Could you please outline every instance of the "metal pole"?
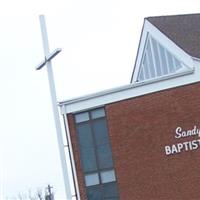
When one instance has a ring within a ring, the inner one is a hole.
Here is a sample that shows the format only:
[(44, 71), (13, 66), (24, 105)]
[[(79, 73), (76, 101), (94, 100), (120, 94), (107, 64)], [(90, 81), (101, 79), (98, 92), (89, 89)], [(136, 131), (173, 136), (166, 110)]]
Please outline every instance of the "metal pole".
[[(64, 145), (62, 135), (61, 123), (60, 122), (59, 113), (57, 103), (56, 92), (54, 83), (54, 79), (53, 74), (51, 62), (49, 59), (46, 63), (47, 67), (48, 77), (49, 84), (51, 96), (52, 105), (54, 117), (55, 124), (56, 128), (58, 145), (59, 149), (61, 163), (63, 176), (64, 181), (65, 189), (67, 200), (71, 200), (72, 198), (71, 190), (70, 185), (68, 173), (67, 169), (66, 156), (65, 158)], [(49, 47), (47, 33), (44, 15), (40, 15), (39, 19), (40, 19), (41, 32), (42, 32), (43, 45), (45, 57), (46, 59), (49, 55)]]

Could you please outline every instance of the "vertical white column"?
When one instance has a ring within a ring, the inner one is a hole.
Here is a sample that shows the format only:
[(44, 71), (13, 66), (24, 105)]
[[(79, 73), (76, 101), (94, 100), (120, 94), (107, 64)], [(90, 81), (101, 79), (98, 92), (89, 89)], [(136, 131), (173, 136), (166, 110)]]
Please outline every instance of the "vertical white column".
[[(51, 61), (49, 61), (45, 64), (47, 65), (48, 78), (51, 96), (52, 105), (54, 117), (55, 124), (56, 128), (58, 145), (59, 149), (61, 163), (63, 176), (64, 181), (65, 189), (67, 200), (71, 200), (72, 198), (71, 190), (68, 173), (67, 169), (66, 156), (65, 158), (64, 145), (62, 135), (61, 123), (60, 122), (59, 113), (57, 103), (56, 92), (54, 83), (54, 79), (52, 69)], [(49, 55), (49, 46), (48, 42), (47, 33), (44, 15), (40, 15), (40, 23), (42, 35), (45, 58)]]
[(71, 159), (71, 166), (73, 173), (73, 178), (74, 184), (77, 200), (80, 200), (80, 193), (79, 189), (77, 176), (75, 164), (73, 152), (72, 148), (72, 144), (70, 134), (69, 126), (67, 116), (67, 112), (64, 105), (63, 104), (62, 108), (61, 108), (64, 114), (63, 113), (64, 118), (64, 122), (65, 126), (66, 134), (68, 144), (69, 152)]

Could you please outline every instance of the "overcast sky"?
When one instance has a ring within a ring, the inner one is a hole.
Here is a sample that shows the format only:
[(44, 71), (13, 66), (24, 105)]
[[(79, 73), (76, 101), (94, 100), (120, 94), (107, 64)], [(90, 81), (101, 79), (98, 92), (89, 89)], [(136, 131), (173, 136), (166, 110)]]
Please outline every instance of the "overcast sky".
[(63, 100), (78, 96), (111, 88), (129, 83), (134, 64), (144, 17), (150, 16), (174, 14), (195, 13), (199, 12), (199, 2), (195, 0), (169, 0), (165, 1), (157, 0), (142, 0), (138, 1), (128, 0), (35, 0), (29, 1), (25, 0), (11, 1), (7, 0), (1, 2), (0, 11), (1, 15), (0, 22), (0, 76), (1, 106), (0, 115), (1, 119), (0, 132), (0, 199), (17, 196), (21, 192), (40, 188), (50, 183), (54, 186), (57, 200), (65, 199), (55, 130), (51, 106), (46, 70), (35, 71), (35, 67), (44, 57), (38, 16), (43, 13), (46, 17), (47, 28), (49, 37), (50, 52), (57, 48), (62, 48), (62, 52), (53, 60), (53, 66), (58, 100)]

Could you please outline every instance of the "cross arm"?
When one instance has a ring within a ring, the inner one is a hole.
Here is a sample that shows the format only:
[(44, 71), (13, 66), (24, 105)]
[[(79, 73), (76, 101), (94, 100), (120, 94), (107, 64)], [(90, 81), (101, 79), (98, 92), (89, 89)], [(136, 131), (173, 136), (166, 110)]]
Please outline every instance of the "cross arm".
[(60, 48), (55, 49), (52, 53), (51, 53), (47, 56), (45, 56), (45, 60), (44, 60), (39, 64), (36, 66), (36, 70), (40, 70), (43, 66), (45, 66), (47, 62), (48, 62), (52, 59), (59, 53), (60, 53), (62, 49)]

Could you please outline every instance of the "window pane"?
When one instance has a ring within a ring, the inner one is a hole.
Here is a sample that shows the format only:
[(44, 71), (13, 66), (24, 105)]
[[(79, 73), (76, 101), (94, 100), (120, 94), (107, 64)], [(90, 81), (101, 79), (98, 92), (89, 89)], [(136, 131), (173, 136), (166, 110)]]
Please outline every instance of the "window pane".
[(111, 152), (109, 144), (105, 144), (105, 145), (98, 146), (97, 149), (97, 154), (99, 166), (100, 169), (103, 169), (113, 167), (113, 164)]
[(104, 199), (111, 199), (115, 200), (113, 199), (117, 200), (118, 198), (118, 194), (116, 182), (114, 183), (104, 184), (103, 187)]
[(78, 124), (77, 126), (77, 129), (78, 137), (81, 148), (84, 148), (93, 147), (93, 144), (92, 133), (90, 125), (88, 123), (84, 124), (86, 123), (82, 124)]
[(105, 115), (105, 113), (104, 108), (99, 108), (101, 109), (98, 109), (91, 111), (91, 115), (92, 119), (96, 119), (102, 117), (106, 116)]
[(111, 170), (107, 171), (102, 171), (100, 174), (102, 183), (107, 183), (116, 181), (115, 174), (114, 170)]
[(99, 178), (98, 173), (95, 173), (91, 174), (85, 175), (85, 178), (86, 186), (90, 186), (99, 184)]
[(89, 123), (85, 123), (83, 124), (79, 124), (77, 125), (77, 129), (79, 141), (80, 148), (81, 154), (81, 158), (83, 166), (85, 172), (93, 171), (97, 169), (95, 154), (93, 143), (91, 128)]
[(142, 66), (144, 70), (145, 74), (145, 79), (149, 79), (150, 77), (149, 76), (148, 67), (146, 55), (144, 55), (143, 66)]
[(139, 78), (140, 81), (141, 79), (141, 81), (145, 79), (144, 76), (144, 74), (143, 67), (141, 67)]
[(81, 159), (83, 164), (84, 172), (88, 172), (97, 170), (97, 167), (95, 155), (94, 148), (81, 148)]
[(183, 67), (183, 65), (180, 61), (176, 59), (174, 55), (163, 46), (155, 39), (150, 36), (149, 36), (147, 41), (146, 43), (145, 50), (143, 54), (142, 61), (140, 65), (140, 69), (139, 74), (137, 78), (137, 81), (147, 80), (148, 79), (165, 75), (169, 75), (173, 73), (178, 72), (179, 69)]
[(163, 75), (168, 74), (167, 61), (166, 62), (165, 52), (164, 48), (160, 45), (159, 46), (161, 58), (161, 63), (163, 74)]
[(93, 128), (95, 141), (97, 146), (105, 144), (109, 142), (108, 134), (107, 129), (106, 120), (104, 119), (100, 119), (98, 120), (93, 122)]
[(181, 62), (180, 62), (175, 58), (174, 57), (176, 69), (177, 70), (179, 69), (182, 68)]
[(84, 148), (93, 147), (93, 142), (91, 128), (89, 124), (90, 123), (86, 123), (82, 124), (79, 124), (77, 125), (77, 129), (79, 141), (81, 148)]
[(155, 73), (153, 61), (152, 52), (151, 51), (150, 40), (148, 40), (147, 48), (146, 53), (148, 54), (149, 66), (150, 72), (150, 76), (151, 78), (155, 77)]
[(92, 187), (88, 187), (87, 190), (87, 194), (88, 200), (102, 200), (102, 196), (101, 187), (100, 185), (98, 186)]
[(153, 49), (155, 62), (155, 66), (157, 73), (158, 76), (161, 76), (162, 75), (161, 66), (160, 62), (159, 57), (158, 49), (156, 40), (152, 38), (151, 37)]
[(76, 123), (85, 122), (83, 121), (88, 121), (89, 120), (89, 116), (88, 112), (84, 112), (84, 113), (77, 114), (75, 115), (75, 119)]
[(166, 51), (167, 52), (167, 56), (168, 60), (169, 68), (170, 73), (172, 73), (176, 70), (174, 68), (173, 60), (172, 56), (170, 52)]

